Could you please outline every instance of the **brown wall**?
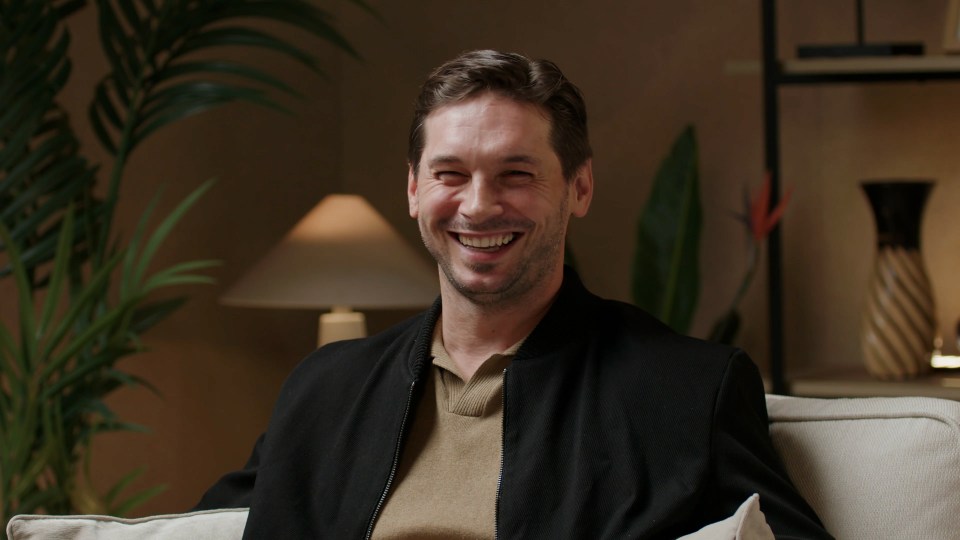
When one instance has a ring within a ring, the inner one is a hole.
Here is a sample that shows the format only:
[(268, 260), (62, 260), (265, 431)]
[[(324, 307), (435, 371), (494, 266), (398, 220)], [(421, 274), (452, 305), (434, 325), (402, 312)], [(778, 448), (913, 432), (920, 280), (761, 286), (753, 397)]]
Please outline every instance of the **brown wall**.
[[(701, 149), (701, 187), (706, 221), (702, 248), (703, 290), (693, 333), (702, 335), (730, 299), (745, 264), (745, 235), (730, 213), (741, 210), (743, 186), (757, 187), (762, 177), (762, 127), (759, 74), (734, 69), (760, 57), (758, 0), (592, 1), (425, 0), (410, 2), (370, 1), (384, 19), (378, 22), (350, 6), (336, 5), (344, 30), (366, 59), (360, 63), (342, 58), (322, 45), (311, 44), (325, 59), (333, 78), (329, 83), (309, 77), (295, 66), (279, 65), (311, 97), (289, 118), (242, 105), (183, 123), (158, 135), (139, 151), (127, 172), (121, 221), (127, 231), (158, 186), (166, 184), (165, 209), (205, 178), (219, 176), (220, 182), (187, 219), (163, 253), (165, 263), (193, 257), (221, 258), (217, 286), (189, 288), (190, 304), (146, 338), (151, 351), (124, 364), (159, 387), (162, 398), (141, 390), (122, 390), (111, 401), (125, 418), (151, 426), (153, 434), (104, 436), (95, 447), (94, 470), (99, 483), (141, 464), (150, 467), (145, 484), (165, 482), (170, 489), (141, 509), (140, 513), (179, 511), (189, 507), (218, 475), (241, 465), (266, 420), (284, 374), (312, 347), (316, 314), (220, 307), (215, 299), (324, 194), (341, 189), (363, 194), (414, 243), (418, 238), (403, 197), (405, 136), (415, 89), (430, 68), (462, 50), (497, 47), (555, 60), (583, 90), (589, 104), (597, 190), (590, 216), (573, 224), (571, 240), (587, 284), (600, 294), (627, 300), (635, 224), (659, 160), (686, 122), (696, 125)], [(960, 87), (955, 83), (794, 88), (782, 92), (784, 181), (796, 189), (784, 226), (788, 361), (791, 368), (858, 366), (857, 326), (873, 250), (872, 220), (857, 182), (864, 177), (936, 177), (940, 182), (928, 207), (923, 240), (944, 336), (953, 339), (952, 326), (960, 314), (960, 234), (956, 209), (960, 207), (957, 142), (960, 138)], [(938, 53), (945, 0), (868, 1), (867, 39), (923, 40)], [(813, 1), (780, 3), (785, 56), (797, 43), (853, 40), (852, 2)], [(94, 18), (87, 12), (75, 20), (76, 74), (66, 102), (79, 122), (103, 63), (95, 45)], [(741, 343), (762, 366), (766, 364), (765, 284), (761, 275), (745, 301)], [(372, 328), (380, 328), (405, 314), (372, 314)]]

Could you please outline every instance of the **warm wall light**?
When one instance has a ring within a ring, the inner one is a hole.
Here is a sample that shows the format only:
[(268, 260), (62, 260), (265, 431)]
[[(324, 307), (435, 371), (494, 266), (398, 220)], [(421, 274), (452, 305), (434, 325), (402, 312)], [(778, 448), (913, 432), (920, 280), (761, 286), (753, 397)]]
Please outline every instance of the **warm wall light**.
[(320, 317), (318, 343), (323, 345), (332, 341), (366, 336), (365, 317), (351, 308), (384, 308), (403, 309), (424, 307), (432, 303), (438, 293), (437, 270), (415, 251), (366, 200), (359, 196), (338, 194), (325, 197), (265, 256), (256, 263), (220, 300), (223, 304), (242, 307), (332, 309)]

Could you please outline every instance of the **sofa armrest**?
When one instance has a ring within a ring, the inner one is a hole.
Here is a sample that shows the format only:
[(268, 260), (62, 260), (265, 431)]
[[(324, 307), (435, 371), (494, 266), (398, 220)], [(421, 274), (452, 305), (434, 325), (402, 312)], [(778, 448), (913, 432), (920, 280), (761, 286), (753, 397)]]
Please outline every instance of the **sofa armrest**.
[(883, 398), (819, 399), (776, 396), (767, 396), (771, 437), (794, 483), (821, 518), (827, 530), (838, 538), (851, 539), (901, 538), (954, 538), (960, 526), (960, 403), (935, 398)]
[(92, 515), (58, 516), (36, 515), (19, 515), (11, 519), (6, 528), (8, 540), (68, 539), (73, 540), (141, 540), (161, 538), (172, 540), (238, 540), (242, 537), (248, 510), (243, 508), (200, 511), (182, 514), (161, 515), (132, 519)]

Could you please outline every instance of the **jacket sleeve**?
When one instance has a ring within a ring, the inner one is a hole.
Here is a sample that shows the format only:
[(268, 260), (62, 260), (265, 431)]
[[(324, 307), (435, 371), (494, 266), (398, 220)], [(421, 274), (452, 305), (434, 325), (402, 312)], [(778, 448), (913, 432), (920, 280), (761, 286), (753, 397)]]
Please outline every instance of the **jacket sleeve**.
[(243, 469), (226, 474), (215, 483), (212, 487), (208, 489), (199, 502), (192, 510), (196, 511), (203, 510), (229, 508), (248, 508), (251, 503), (253, 490), (256, 479), (260, 461), (261, 449), (265, 435), (261, 435), (256, 442), (250, 458)]
[(743, 352), (738, 350), (731, 359), (724, 375), (714, 411), (712, 446), (712, 495), (706, 503), (705, 511), (724, 509), (719, 519), (727, 518), (751, 493), (759, 493), (760, 507), (777, 539), (811, 539), (832, 538), (826, 531), (815, 513), (798, 492), (789, 477), (771, 441), (763, 384), (756, 366)]

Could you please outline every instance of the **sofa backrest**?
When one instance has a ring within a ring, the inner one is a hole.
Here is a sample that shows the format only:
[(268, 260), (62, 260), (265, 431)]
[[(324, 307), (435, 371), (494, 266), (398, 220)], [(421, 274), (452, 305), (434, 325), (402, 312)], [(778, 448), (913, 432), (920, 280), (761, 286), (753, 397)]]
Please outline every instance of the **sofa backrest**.
[(767, 399), (772, 439), (798, 489), (822, 519), (826, 528), (837, 538), (843, 540), (894, 538), (943, 539), (960, 537), (960, 403), (935, 398), (878, 398), (822, 399), (788, 397), (768, 395)]

